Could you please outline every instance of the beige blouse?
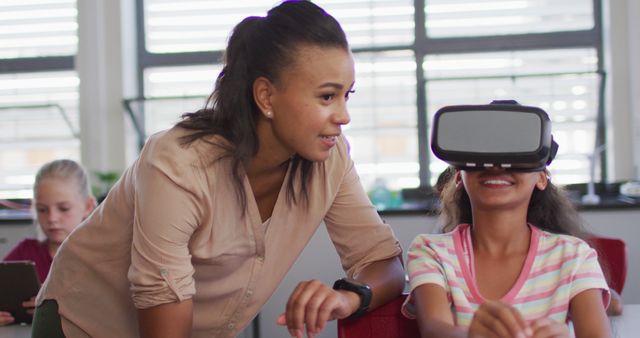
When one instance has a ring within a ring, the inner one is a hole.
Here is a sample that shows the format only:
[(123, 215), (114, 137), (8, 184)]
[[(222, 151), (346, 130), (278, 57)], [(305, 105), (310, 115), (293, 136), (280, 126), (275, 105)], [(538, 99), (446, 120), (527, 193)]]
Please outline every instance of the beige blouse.
[(218, 149), (209, 143), (199, 140), (186, 147), (181, 146), (179, 138), (187, 132), (177, 127), (152, 136), (136, 161), (123, 175), (104, 201), (83, 224), (78, 227), (63, 244), (55, 258), (49, 275), (38, 296), (37, 303), (54, 298), (58, 303), (64, 331), (67, 337), (138, 337), (137, 308), (146, 308), (170, 302), (193, 298), (193, 337), (235, 337), (252, 319), (271, 295), (319, 226), (324, 221), (347, 274), (351, 276), (372, 262), (401, 254), (401, 249), (389, 226), (383, 223), (362, 188), (343, 137), (326, 161), (314, 164), (309, 190), (310, 201), (308, 209), (288, 202), (286, 185), (288, 173), (269, 222), (263, 224), (247, 178), (243, 181), (248, 203), (246, 215), (238, 202), (232, 182), (229, 161), (210, 162)]

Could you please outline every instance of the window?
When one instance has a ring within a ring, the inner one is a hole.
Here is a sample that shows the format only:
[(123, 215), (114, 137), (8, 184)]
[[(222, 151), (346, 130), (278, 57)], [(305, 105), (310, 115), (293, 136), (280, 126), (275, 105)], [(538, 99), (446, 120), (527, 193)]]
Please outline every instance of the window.
[(586, 30), (591, 29), (594, 25), (594, 21), (592, 1), (576, 0), (567, 0), (560, 2), (549, 0), (465, 0), (461, 1), (439, 0), (426, 0), (425, 11), (426, 18), (425, 27), (429, 36), (436, 38), (506, 35)]
[[(445, 164), (433, 157), (428, 144), (432, 115), (442, 106), (454, 104), (484, 104), (496, 99), (516, 99), (522, 104), (539, 106), (548, 112), (553, 122), (553, 135), (560, 145), (559, 154), (551, 168), (556, 182), (564, 184), (588, 181), (589, 175), (589, 156), (601, 141), (598, 135), (602, 127), (602, 69), (599, 7), (600, 0), (568, 0), (561, 3), (549, 0), (462, 0), (454, 2), (447, 0), (363, 0), (359, 1), (319, 0), (315, 2), (333, 15), (342, 25), (349, 39), (356, 62), (356, 93), (348, 103), (352, 121), (344, 130), (351, 144), (352, 154), (365, 188), (371, 187), (377, 178), (383, 178), (392, 190), (432, 185)], [(274, 3), (270, 1), (198, 1), (138, 0), (142, 9), (139, 18), (145, 31), (144, 40), (140, 45), (143, 93), (147, 99), (141, 98), (135, 110), (152, 115), (145, 118), (145, 135), (170, 125), (185, 111), (198, 109), (212, 89), (227, 36), (234, 25), (245, 16), (264, 14)], [(164, 96), (166, 104), (153, 103)]]
[(41, 165), (56, 158), (69, 158), (78, 160), (80, 152), (78, 134), (79, 127), (78, 114), (78, 92), (79, 80), (72, 63), (77, 49), (76, 0), (5, 0), (0, 3), (0, 90), (0, 199), (15, 198), (31, 198), (34, 174)]
[(139, 133), (144, 137), (158, 131), (169, 128), (178, 122), (182, 113), (194, 111), (204, 105), (206, 99), (213, 89), (214, 80), (221, 70), (221, 64), (211, 65), (183, 66), (173, 67), (157, 67), (147, 68), (144, 72), (144, 87), (145, 99), (137, 99), (129, 102), (129, 109), (141, 129)]
[[(553, 137), (560, 145), (556, 159), (550, 168), (555, 181), (569, 183), (589, 182), (589, 156), (594, 150), (598, 100), (599, 76), (597, 72), (596, 54), (594, 49), (561, 49), (553, 50), (494, 52), (475, 54), (436, 55), (427, 57), (424, 64), (427, 83), (426, 87), (428, 102), (429, 120), (440, 107), (455, 104), (484, 104), (493, 99), (505, 99), (518, 98), (520, 104), (540, 107), (548, 112), (552, 121)], [(447, 165), (432, 156), (431, 161), (434, 172), (441, 172)], [(459, 92), (465, 93), (465, 97), (460, 97)]]
[(413, 51), (389, 51), (355, 54), (356, 68), (356, 93), (351, 96), (348, 107), (352, 122), (343, 129), (350, 142), (352, 156), (356, 164), (358, 172), (365, 187), (372, 185), (376, 178), (383, 178), (387, 185), (396, 189), (419, 185), (418, 175), (419, 167), (416, 160), (418, 156), (416, 92), (415, 59)]

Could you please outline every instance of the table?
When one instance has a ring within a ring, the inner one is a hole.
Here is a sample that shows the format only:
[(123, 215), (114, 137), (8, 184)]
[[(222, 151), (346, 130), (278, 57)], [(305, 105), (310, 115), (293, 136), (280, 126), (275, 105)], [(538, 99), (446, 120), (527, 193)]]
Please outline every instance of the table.
[[(635, 338), (640, 337), (640, 304), (624, 304), (623, 314), (620, 316), (610, 317), (612, 336), (614, 338)], [(10, 325), (8, 326), (0, 326), (0, 337), (5, 338), (31, 338), (31, 325)]]
[(31, 338), (31, 325), (9, 325), (7, 326), (0, 326), (0, 337), (5, 338)]
[(640, 337), (640, 304), (624, 304), (623, 314), (621, 316), (611, 317), (610, 316), (611, 322), (612, 337), (617, 338), (629, 338)]

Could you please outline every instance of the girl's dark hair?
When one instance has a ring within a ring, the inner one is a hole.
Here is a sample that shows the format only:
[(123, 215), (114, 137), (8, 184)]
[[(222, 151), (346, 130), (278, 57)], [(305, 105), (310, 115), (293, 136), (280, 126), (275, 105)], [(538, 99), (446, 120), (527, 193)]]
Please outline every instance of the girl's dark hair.
[[(583, 228), (580, 216), (563, 189), (555, 185), (549, 180), (545, 190), (534, 189), (528, 208), (527, 221), (541, 229), (554, 233), (570, 235), (585, 239), (589, 236)], [(458, 224), (465, 223), (472, 224), (471, 202), (465, 189), (456, 187), (455, 173), (444, 186), (441, 196), (440, 221), (443, 225), (442, 232), (448, 232), (454, 229)]]
[[(224, 150), (222, 155), (211, 161), (229, 158), (232, 164), (232, 176), (237, 196), (245, 211), (247, 204), (243, 183), (245, 169), (254, 155), (258, 152), (259, 142), (256, 131), (256, 124), (261, 113), (253, 97), (253, 83), (259, 77), (264, 77), (274, 83), (278, 82), (284, 69), (295, 63), (299, 47), (304, 45), (326, 47), (336, 47), (348, 50), (349, 46), (344, 32), (338, 22), (321, 8), (308, 1), (285, 1), (268, 11), (267, 17), (247, 17), (234, 28), (229, 38), (223, 61), (223, 68), (216, 80), (214, 90), (207, 100), (204, 108), (194, 112), (182, 114), (183, 120), (176, 125), (194, 131), (183, 138), (184, 145), (214, 134), (220, 136), (225, 140), (209, 141)], [(290, 201), (296, 202), (297, 193), (293, 183), (296, 178), (301, 180), (300, 192), (304, 201), (308, 200), (307, 184), (311, 174), (312, 162), (294, 154), (291, 160), (291, 171), (287, 185), (288, 196)]]

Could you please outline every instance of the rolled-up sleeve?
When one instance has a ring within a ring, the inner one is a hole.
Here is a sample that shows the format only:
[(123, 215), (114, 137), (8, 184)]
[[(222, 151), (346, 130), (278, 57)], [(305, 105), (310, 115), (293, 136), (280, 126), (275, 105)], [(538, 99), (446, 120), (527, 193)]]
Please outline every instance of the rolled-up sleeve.
[(191, 298), (195, 293), (194, 270), (188, 245), (192, 235), (198, 226), (202, 215), (203, 191), (206, 186), (206, 179), (200, 168), (193, 164), (178, 164), (179, 159), (172, 159), (167, 156), (159, 156), (152, 159), (144, 157), (140, 160), (135, 178), (136, 184), (133, 227), (133, 240), (131, 254), (131, 264), (128, 273), (134, 305), (138, 308), (146, 308), (162, 304)]
[(334, 168), (340, 168), (341, 173), (331, 173), (340, 175), (337, 192), (325, 216), (325, 222), (330, 237), (340, 257), (343, 268), (349, 277), (359, 273), (364, 268), (371, 263), (401, 255), (402, 249), (390, 226), (384, 223), (371, 203), (362, 186), (353, 162), (348, 153), (348, 145), (343, 137), (337, 148), (338, 164)]

